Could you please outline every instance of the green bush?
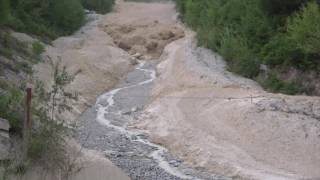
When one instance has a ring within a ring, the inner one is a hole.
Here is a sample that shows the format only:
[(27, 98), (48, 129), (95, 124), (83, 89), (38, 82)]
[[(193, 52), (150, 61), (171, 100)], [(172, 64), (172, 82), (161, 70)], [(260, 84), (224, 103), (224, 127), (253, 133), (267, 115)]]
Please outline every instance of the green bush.
[(80, 0), (58, 0), (54, 1), (50, 0), (11, 0), (11, 8), (12, 16), (8, 19), (7, 25), (19, 31), (34, 34), (43, 37), (53, 39), (57, 37), (62, 35), (66, 35), (71, 33), (78, 29), (82, 24), (84, 20), (84, 11), (82, 6)]
[(38, 57), (45, 51), (45, 47), (38, 41), (36, 41), (32, 43), (32, 50), (33, 54), (36, 58), (40, 58)]
[(230, 70), (239, 74), (243, 75), (243, 76), (252, 78), (256, 76), (259, 72), (259, 63), (257, 62), (253, 53), (248, 46), (248, 43), (247, 43), (245, 38), (241, 37), (238, 36), (234, 34), (227, 29), (226, 29), (224, 34), (222, 35), (220, 48), (218, 50), (222, 56), (224, 56), (227, 61), (229, 65)]
[(273, 66), (282, 65), (282, 64), (289, 65), (300, 66), (298, 65), (302, 62), (299, 62), (305, 59), (305, 56), (303, 52), (297, 48), (295, 42), (288, 38), (286, 34), (282, 33), (279, 33), (270, 39), (270, 40), (261, 50), (260, 55), (263, 63)]
[(260, 82), (264, 87), (272, 92), (278, 92), (286, 94), (293, 95), (298, 94), (303, 92), (303, 89), (302, 89), (300, 84), (296, 82), (288, 82), (280, 80), (277, 76), (273, 74), (268, 79), (263, 81), (264, 82)]
[[(189, 0), (176, 0), (178, 10), (180, 10), (183, 21), (196, 31), (199, 44), (216, 51), (224, 57), (228, 64), (229, 70), (250, 78), (256, 78), (260, 72), (259, 68), (261, 64), (265, 64), (272, 68), (287, 68), (294, 67), (301, 70), (315, 70), (319, 69), (320, 63), (318, 60), (320, 56), (320, 15), (319, 6), (316, 2), (307, 0), (205, 0), (201, 1)], [(291, 95), (297, 88), (290, 82), (283, 82), (279, 79), (273, 78), (264, 84), (270, 85), (272, 90), (290, 93)], [(280, 73), (279, 70), (274, 72)]]
[(0, 117), (8, 120), (10, 125), (13, 132), (21, 132), (22, 124), (23, 113), (22, 112), (23, 108), (22, 104), (23, 100), (22, 92), (18, 89), (10, 86), (5, 82), (4, 83), (1, 79), (0, 86), (0, 113)]
[(87, 9), (96, 11), (96, 12), (104, 14), (111, 11), (114, 4), (115, 0), (81, 0), (84, 7)]
[(31, 137), (30, 141), (28, 145), (28, 158), (34, 162), (41, 163), (43, 167), (51, 169), (55, 169), (56, 167), (60, 167), (64, 165), (64, 159), (66, 158), (65, 149), (65, 144), (66, 128), (62, 125), (42, 117), (46, 117), (41, 115), (41, 126), (39, 126), (37, 130), (32, 131)]
[(262, 8), (272, 15), (287, 15), (299, 10), (300, 7), (307, 2), (309, 1), (307, 0), (261, 0), (262, 3), (261, 4)]
[(60, 34), (69, 34), (76, 30), (77, 29), (82, 25), (84, 18), (84, 11), (82, 6), (79, 0), (54, 0), (49, 7), (49, 14), (51, 22), (56, 29), (62, 33)]
[(6, 23), (8, 19), (9, 15), (9, 11), (10, 7), (9, 2), (8, 0), (0, 0), (0, 25)]
[(308, 54), (315, 54), (320, 55), (320, 10), (319, 5), (315, 2), (310, 2), (305, 6), (301, 12), (297, 13), (294, 17), (289, 20), (288, 25), (288, 29), (289, 37), (297, 46), (300, 49), (305, 53)]

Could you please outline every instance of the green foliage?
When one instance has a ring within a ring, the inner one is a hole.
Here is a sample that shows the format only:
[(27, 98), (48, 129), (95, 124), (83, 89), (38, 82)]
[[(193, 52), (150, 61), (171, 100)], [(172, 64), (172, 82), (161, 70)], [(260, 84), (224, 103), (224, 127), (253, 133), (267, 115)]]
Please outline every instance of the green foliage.
[(320, 55), (320, 20), (319, 22), (320, 16), (320, 10), (319, 5), (315, 2), (310, 2), (304, 7), (302, 11), (296, 14), (293, 18), (289, 20), (288, 27), (289, 38), (297, 45), (297, 47), (307, 54), (315, 54)]
[(57, 30), (61, 32), (61, 34), (70, 34), (81, 26), (84, 20), (84, 11), (82, 6), (79, 0), (56, 0), (50, 4), (49, 9), (49, 15), (51, 22)]
[(262, 45), (265, 44), (273, 32), (272, 28), (270, 25), (271, 21), (260, 8), (259, 0), (231, 0), (227, 1), (219, 0), (194, 1), (190, 0), (177, 0), (179, 7), (183, 9), (184, 19), (190, 26), (197, 30), (200, 44), (215, 50), (225, 57), (229, 64), (231, 70), (247, 77), (255, 77), (259, 72), (259, 64), (256, 51), (259, 51)]
[[(54, 64), (51, 60), (53, 83), (49, 91), (45, 90), (43, 82), (39, 81), (36, 81), (32, 101), (32, 123), (31, 136), (27, 146), (27, 157), (22, 162), (20, 156), (13, 160), (1, 165), (5, 168), (4, 173), (0, 175), (0, 179), (5, 179), (11, 175), (22, 175), (26, 172), (28, 167), (34, 163), (41, 166), (44, 170), (58, 170), (64, 177), (70, 172), (73, 161), (72, 162), (66, 153), (66, 142), (65, 140), (68, 135), (69, 130), (66, 126), (66, 121), (58, 116), (63, 112), (71, 110), (69, 103), (70, 100), (77, 101), (77, 94), (68, 92), (65, 90), (65, 86), (71, 83), (76, 75), (70, 75), (67, 71), (65, 67), (61, 65), (60, 61)], [(24, 105), (23, 101), (24, 99), (20, 90), (13, 88), (5, 81), (0, 81), (0, 116), (9, 120), (11, 126), (16, 127), (13, 123), (17, 123), (19, 126), (18, 132), (21, 133), (21, 128), (22, 120), (24, 117)], [(3, 92), (7, 92), (4, 95)]]
[(287, 15), (299, 10), (300, 7), (307, 2), (309, 1), (307, 0), (261, 0), (262, 4), (261, 4), (263, 9), (267, 11), (269, 14), (274, 15)]
[(261, 83), (264, 87), (272, 92), (278, 92), (291, 95), (299, 94), (299, 93), (303, 92), (303, 90), (299, 84), (295, 82), (287, 82), (280, 80), (277, 76), (273, 74), (274, 75), (272, 75), (262, 82)]
[(56, 37), (71, 34), (81, 26), (84, 22), (85, 17), (84, 10), (83, 6), (88, 9), (97, 11), (99, 13), (105, 13), (109, 12), (114, 4), (114, 0), (10, 0), (0, 0), (0, 25), (4, 24), (18, 31), (25, 32), (32, 34), (37, 35), (43, 38), (55, 39)]
[(45, 47), (38, 41), (36, 41), (32, 43), (32, 50), (33, 54), (36, 59), (40, 59), (40, 55), (45, 51)]
[(229, 67), (231, 71), (241, 74), (246, 77), (250, 77), (251, 78), (256, 76), (259, 72), (259, 65), (254, 56), (248, 45), (248, 44), (244, 38), (237, 36), (226, 29), (224, 34), (222, 35), (220, 48), (218, 49), (222, 56), (224, 56), (229, 63)]
[(9, 15), (9, 10), (10, 12), (9, 8), (10, 10), (9, 0), (0, 0), (0, 25), (6, 23), (8, 19)]
[(22, 101), (23, 103), (23, 98), (22, 94), (20, 90), (14, 87), (12, 87), (4, 81), (2, 79), (0, 82), (0, 117), (8, 120), (10, 125), (13, 132), (20, 132), (22, 127), (22, 125), (23, 111), (22, 113), (23, 108)]
[(85, 8), (87, 9), (96, 11), (96, 12), (104, 14), (111, 11), (114, 4), (115, 0), (81, 0), (82, 3)]
[(279, 33), (270, 39), (270, 40), (261, 50), (260, 55), (263, 63), (273, 66), (285, 64), (297, 64), (293, 61), (297, 60), (296, 61), (304, 59), (304, 55), (300, 50), (296, 48), (296, 44), (285, 35), (287, 34)]
[[(272, 68), (282, 67), (283, 68), (292, 66), (301, 70), (314, 70), (319, 69), (320, 63), (318, 60), (320, 56), (320, 12), (318, 3), (307, 0), (204, 0), (200, 1), (190, 0), (176, 0), (177, 8), (181, 13), (183, 21), (185, 22), (197, 32), (198, 41), (200, 45), (207, 47), (221, 54), (227, 61), (230, 70), (246, 77), (254, 78), (260, 74), (260, 64), (265, 64)], [(282, 89), (294, 89), (289, 82), (278, 83), (273, 79), (268, 85), (278, 87), (272, 89), (284, 92), (292, 92)]]
[(0, 54), (8, 58), (11, 58), (13, 54), (10, 48), (9, 48), (3, 47), (5, 48), (0, 48)]
[(33, 129), (31, 139), (28, 148), (28, 156), (32, 161), (41, 162), (42, 165), (50, 169), (65, 167), (65, 160), (67, 159), (65, 151), (65, 144), (66, 146), (65, 138), (69, 130), (64, 126), (66, 122), (62, 119), (60, 119), (58, 115), (66, 111), (70, 111), (72, 107), (68, 105), (68, 101), (73, 100), (77, 100), (77, 95), (65, 91), (65, 87), (73, 81), (75, 75), (69, 75), (65, 67), (61, 67), (60, 60), (56, 63), (51, 62), (53, 73), (52, 75), (53, 83), (49, 91), (46, 91), (42, 82), (38, 82), (36, 83), (34, 103), (35, 105), (33, 111), (33, 119), (36, 120), (36, 128)]
[(185, 3), (184, 5), (183, 1), (179, 0), (176, 0), (176, 7), (179, 12), (180, 12), (181, 16), (180, 16), (182, 19), (186, 11), (185, 12), (186, 7), (185, 9)]
[(37, 35), (43, 37), (54, 39), (58, 36), (70, 34), (79, 28), (82, 24), (84, 20), (84, 11), (82, 6), (79, 0), (18, 0), (12, 0), (11, 3), (12, 11), (12, 15), (9, 19), (7, 25), (19, 31), (25, 32)]

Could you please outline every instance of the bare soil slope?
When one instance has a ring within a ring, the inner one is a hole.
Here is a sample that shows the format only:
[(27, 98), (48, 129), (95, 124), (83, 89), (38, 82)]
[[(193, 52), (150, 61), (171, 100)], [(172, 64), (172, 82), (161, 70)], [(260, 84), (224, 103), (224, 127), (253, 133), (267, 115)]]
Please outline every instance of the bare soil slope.
[(162, 53), (163, 49), (167, 44), (184, 36), (184, 33), (182, 29), (178, 28), (177, 23), (177, 15), (175, 9), (174, 4), (170, 2), (156, 3), (147, 3), (125, 2), (117, 1), (118, 3), (115, 9), (115, 13), (110, 14), (106, 20), (109, 23), (103, 28), (113, 39), (115, 44), (132, 55), (140, 59), (144, 59), (148, 60), (153, 59), (158, 59)]
[(46, 46), (46, 51), (43, 55), (45, 61), (35, 66), (36, 76), (37, 77), (49, 86), (52, 79), (52, 68), (49, 62), (49, 57), (53, 62), (57, 62), (60, 60), (62, 65), (67, 67), (67, 71), (71, 74), (78, 73), (73, 82), (68, 87), (69, 91), (79, 93), (79, 101), (73, 104), (73, 112), (69, 114), (65, 114), (66, 119), (73, 120), (77, 117), (88, 107), (95, 103), (96, 97), (117, 84), (128, 72), (132, 70), (133, 66), (135, 60), (130, 57), (126, 52), (119, 48), (114, 44), (112, 39), (108, 34), (103, 31), (103, 25), (108, 22), (104, 20), (108, 17), (94, 14), (90, 15), (91, 21), (76, 33), (74, 35), (66, 37), (62, 37), (54, 41), (51, 46)]
[(158, 76), (153, 91), (154, 99), (145, 112), (137, 126), (149, 130), (150, 136), (154, 141), (165, 145), (195, 166), (204, 167), (216, 172), (247, 179), (287, 179), (320, 178), (320, 98), (316, 97), (294, 96), (288, 96), (277, 94), (270, 94), (265, 92), (253, 81), (239, 77), (227, 71), (223, 60), (217, 55), (205, 49), (196, 47), (193, 33), (187, 31), (187, 37), (174, 42), (167, 46), (162, 57), (162, 61), (158, 66)]

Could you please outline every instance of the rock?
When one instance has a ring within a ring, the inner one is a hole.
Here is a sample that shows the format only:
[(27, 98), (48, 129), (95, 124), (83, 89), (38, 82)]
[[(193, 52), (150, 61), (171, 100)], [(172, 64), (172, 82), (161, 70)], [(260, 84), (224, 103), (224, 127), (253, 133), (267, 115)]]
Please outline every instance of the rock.
[(136, 140), (138, 139), (137, 136), (133, 135), (131, 136), (131, 140), (135, 141)]
[(176, 160), (173, 160), (169, 161), (169, 164), (173, 166), (174, 167), (179, 167), (181, 163), (182, 162), (180, 162)]
[(132, 111), (130, 110), (125, 111), (121, 112), (122, 115), (131, 115)]
[(37, 40), (28, 35), (24, 33), (14, 32), (12, 32), (10, 33), (12, 37), (20, 41), (21, 42), (28, 43), (26, 44), (31, 44), (35, 41)]
[(267, 65), (263, 64), (260, 65), (260, 70), (265, 72), (269, 72), (269, 69)]
[(0, 131), (7, 131), (8, 132), (10, 127), (9, 122), (7, 120), (0, 118)]
[(147, 139), (147, 136), (143, 134), (138, 134), (137, 137), (139, 137), (141, 139)]
[(167, 31), (160, 32), (159, 35), (160, 36), (162, 40), (168, 40), (174, 37), (175, 35), (172, 31), (166, 30)]
[(131, 110), (132, 113), (133, 111), (133, 113), (138, 111), (141, 110), (137, 107), (133, 107)]
[(149, 51), (153, 51), (157, 49), (158, 45), (158, 43), (154, 41), (152, 41), (148, 43), (146, 47), (148, 50)]
[(120, 41), (118, 45), (118, 47), (126, 51), (130, 50), (131, 48), (131, 46), (124, 41)]
[(136, 65), (140, 62), (137, 61), (137, 59), (133, 58), (130, 59), (130, 64), (135, 66)]
[(142, 57), (142, 54), (138, 53), (137, 53), (133, 55), (131, 56), (138, 59)]
[(134, 36), (128, 39), (128, 44), (137, 45), (142, 45), (146, 44), (146, 39), (144, 37), (140, 36)]
[(10, 145), (9, 130), (10, 126), (8, 121), (4, 119), (0, 118), (0, 160), (5, 160), (9, 159), (11, 144)]

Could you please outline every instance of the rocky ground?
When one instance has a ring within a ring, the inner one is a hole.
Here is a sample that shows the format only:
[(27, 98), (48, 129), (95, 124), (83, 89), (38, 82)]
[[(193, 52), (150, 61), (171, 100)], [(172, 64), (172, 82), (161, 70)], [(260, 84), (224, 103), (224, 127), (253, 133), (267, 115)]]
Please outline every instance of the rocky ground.
[(81, 117), (81, 126), (78, 137), (82, 145), (86, 148), (105, 152), (106, 156), (116, 165), (125, 171), (131, 178), (136, 180), (147, 179), (160, 179), (158, 180), (173, 179), (228, 179), (225, 177), (208, 173), (200, 169), (193, 169), (181, 160), (169, 153), (165, 148), (150, 142), (145, 134), (136, 129), (126, 126), (135, 120), (149, 100), (149, 95), (154, 77), (152, 77), (156, 62), (151, 62), (141, 68), (137, 67), (135, 71), (131, 72), (124, 83), (119, 84), (117, 88), (101, 96), (98, 99), (96, 106), (86, 111)]

